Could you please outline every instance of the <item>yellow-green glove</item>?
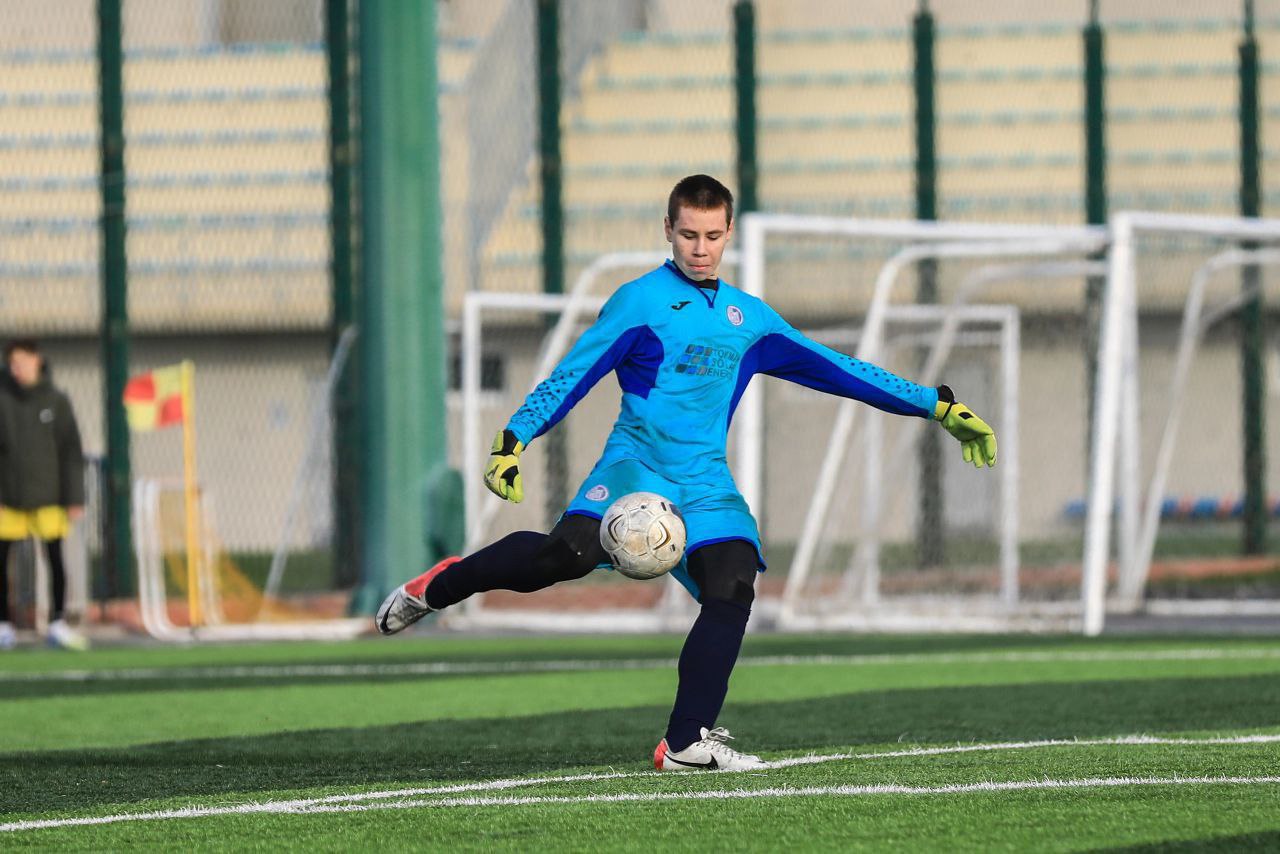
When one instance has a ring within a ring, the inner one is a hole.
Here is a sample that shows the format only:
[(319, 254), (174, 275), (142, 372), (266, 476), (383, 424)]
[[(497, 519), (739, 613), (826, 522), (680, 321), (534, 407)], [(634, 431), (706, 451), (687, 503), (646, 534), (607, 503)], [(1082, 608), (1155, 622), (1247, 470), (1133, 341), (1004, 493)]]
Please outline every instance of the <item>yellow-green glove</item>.
[(972, 463), (976, 468), (995, 465), (997, 448), (994, 430), (962, 403), (956, 401), (954, 394), (948, 386), (938, 386), (939, 397), (933, 417), (954, 437), (961, 442), (964, 461)]
[(489, 490), (503, 499), (516, 503), (522, 502), (523, 496), (522, 479), (517, 462), (524, 447), (512, 431), (502, 430), (495, 437), (491, 450), (491, 456), (484, 475), (485, 483)]

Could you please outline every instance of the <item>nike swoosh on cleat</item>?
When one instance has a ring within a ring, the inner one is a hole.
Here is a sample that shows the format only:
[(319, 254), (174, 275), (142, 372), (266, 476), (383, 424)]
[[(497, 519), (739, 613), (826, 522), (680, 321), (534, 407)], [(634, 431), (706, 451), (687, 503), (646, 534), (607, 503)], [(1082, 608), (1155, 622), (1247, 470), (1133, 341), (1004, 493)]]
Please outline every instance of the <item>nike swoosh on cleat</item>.
[(686, 767), (695, 768), (701, 768), (711, 770), (718, 769), (719, 766), (715, 757), (710, 758), (706, 763), (700, 763), (686, 762), (679, 760), (667, 753), (665, 759)]

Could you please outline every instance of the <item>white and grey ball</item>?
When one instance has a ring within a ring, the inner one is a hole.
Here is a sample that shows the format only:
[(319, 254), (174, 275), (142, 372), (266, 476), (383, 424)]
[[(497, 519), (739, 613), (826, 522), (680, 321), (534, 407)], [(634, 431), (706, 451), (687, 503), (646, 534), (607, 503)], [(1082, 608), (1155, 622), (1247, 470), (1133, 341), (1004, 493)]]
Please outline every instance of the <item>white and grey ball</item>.
[(600, 542), (617, 570), (628, 577), (644, 580), (661, 576), (675, 567), (683, 556), (686, 544), (686, 532), (682, 517), (675, 505), (663, 496), (646, 492), (635, 492), (621, 497), (611, 504), (603, 516), (600, 531)]

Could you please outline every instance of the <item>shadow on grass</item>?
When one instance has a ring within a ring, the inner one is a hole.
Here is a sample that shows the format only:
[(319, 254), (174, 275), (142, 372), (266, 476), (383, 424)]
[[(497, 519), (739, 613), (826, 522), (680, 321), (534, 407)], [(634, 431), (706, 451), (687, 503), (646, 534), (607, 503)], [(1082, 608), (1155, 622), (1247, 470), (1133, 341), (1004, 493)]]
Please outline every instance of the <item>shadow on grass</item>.
[(1191, 840), (1179, 840), (1094, 850), (1110, 854), (1183, 854), (1183, 852), (1207, 852), (1280, 851), (1280, 831), (1265, 831), (1254, 833), (1208, 837)]
[[(406, 781), (463, 780), (546, 773), (584, 766), (609, 766), (640, 771), (648, 767), (647, 754), (662, 733), (668, 710), (664, 705), (503, 718), (498, 708), (489, 719), (431, 721), (417, 724), (295, 732), (243, 738), (200, 739), (107, 750), (73, 750), (0, 755), (0, 813), (82, 809), (102, 804), (123, 804), (149, 798), (211, 796), (327, 786), (404, 785)], [(874, 692), (774, 703), (729, 704), (720, 722), (739, 732), (752, 750), (818, 750), (901, 741), (937, 743), (1107, 736), (1123, 734), (1273, 727), (1280, 700), (1280, 679), (1269, 676), (980, 686)]]

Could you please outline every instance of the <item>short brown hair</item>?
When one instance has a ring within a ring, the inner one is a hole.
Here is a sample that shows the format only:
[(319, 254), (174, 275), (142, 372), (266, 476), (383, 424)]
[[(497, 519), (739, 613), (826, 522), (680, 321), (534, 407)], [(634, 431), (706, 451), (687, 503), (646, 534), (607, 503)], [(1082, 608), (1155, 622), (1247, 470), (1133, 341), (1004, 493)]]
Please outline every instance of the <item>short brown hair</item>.
[(715, 178), (704, 174), (696, 174), (681, 179), (675, 186), (669, 195), (667, 214), (669, 221), (674, 225), (677, 219), (680, 207), (685, 206), (700, 210), (713, 210), (723, 207), (726, 212), (726, 224), (732, 224), (734, 202), (732, 192)]
[(4, 347), (3, 354), (6, 363), (15, 351), (23, 351), (34, 355), (40, 352), (38, 342), (32, 338), (20, 338), (9, 341)]

